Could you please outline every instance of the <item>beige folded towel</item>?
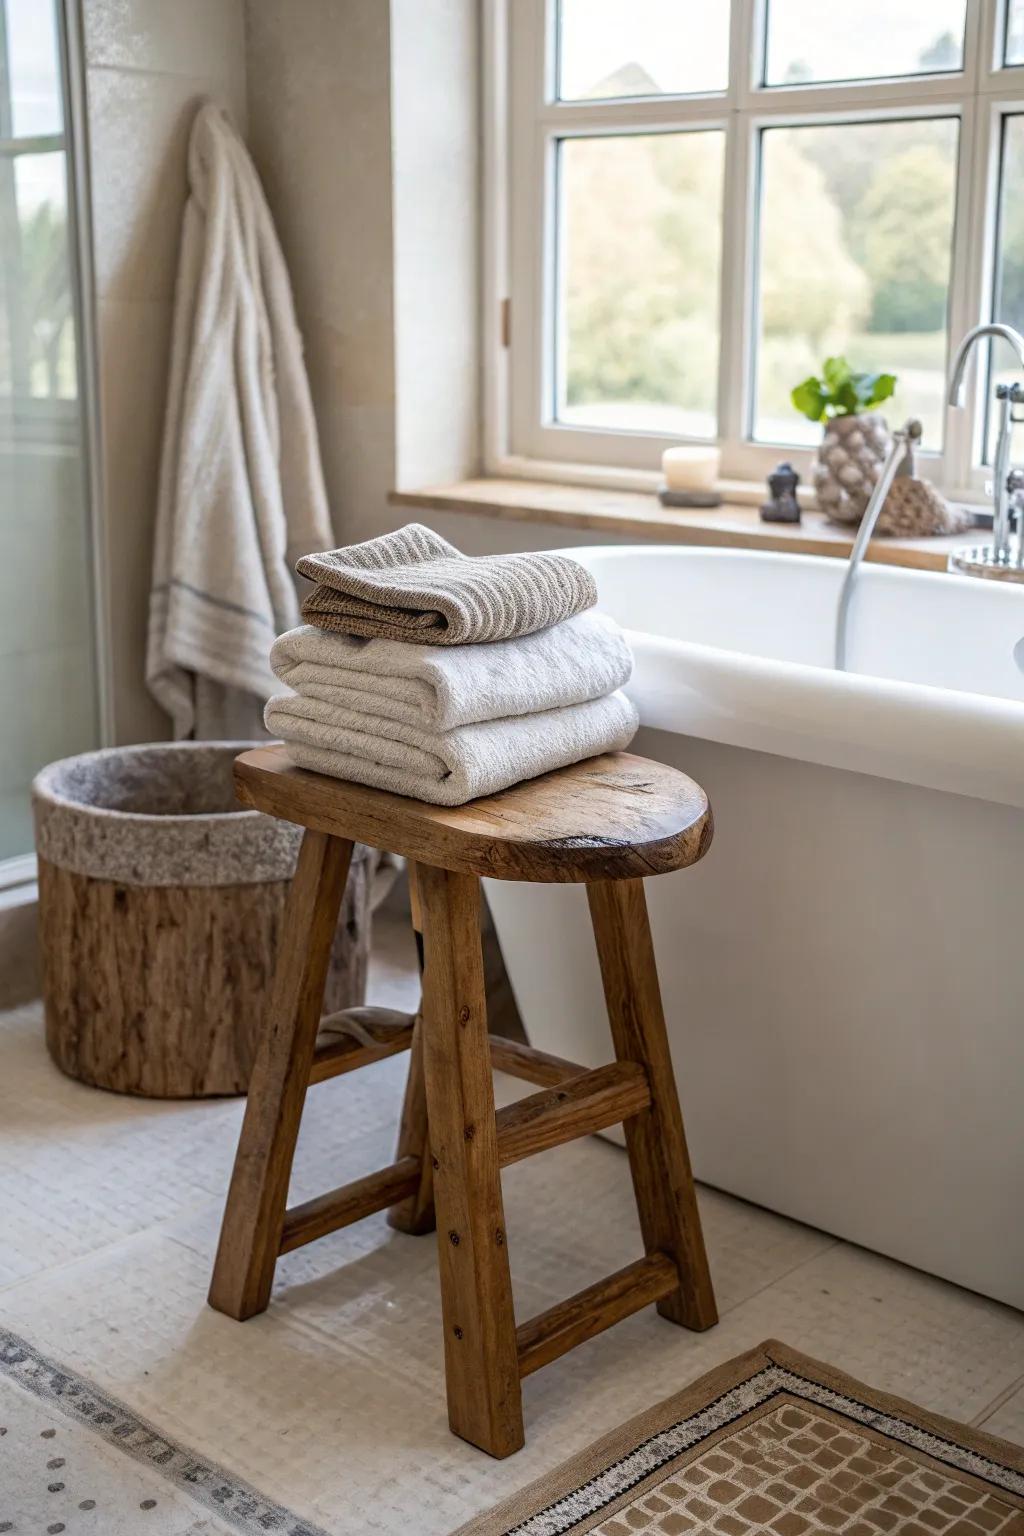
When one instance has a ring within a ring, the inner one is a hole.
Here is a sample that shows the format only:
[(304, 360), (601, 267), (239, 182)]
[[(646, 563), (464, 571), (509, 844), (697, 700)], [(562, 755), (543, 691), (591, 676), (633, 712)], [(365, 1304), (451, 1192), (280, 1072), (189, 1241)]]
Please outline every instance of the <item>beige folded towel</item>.
[(454, 806), (497, 792), (510, 785), (607, 751), (625, 749), (636, 732), (639, 716), (623, 692), (580, 704), (517, 717), (469, 724), (450, 731), (435, 732), (296, 695), (273, 697), (266, 706), (265, 721), (268, 731), (283, 738), (289, 759), (301, 767), (440, 805)]
[(536, 632), (593, 606), (597, 599), (595, 581), (582, 565), (566, 556), (549, 553), (525, 553), (467, 558), (438, 534), (419, 524), (412, 525), (352, 547), (303, 557), (295, 569), (318, 585), (302, 604), (302, 616), (317, 628), (356, 635), (440, 645), (458, 645), (501, 640)]

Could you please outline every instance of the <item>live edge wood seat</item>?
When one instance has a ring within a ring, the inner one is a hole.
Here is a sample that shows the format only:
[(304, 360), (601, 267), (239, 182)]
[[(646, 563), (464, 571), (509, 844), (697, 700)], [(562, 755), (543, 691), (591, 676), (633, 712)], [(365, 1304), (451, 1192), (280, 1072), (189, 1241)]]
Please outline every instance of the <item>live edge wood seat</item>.
[[(294, 768), (278, 747), (247, 752), (235, 762), (236, 789), (241, 802), (305, 828), (228, 1197), (209, 1298), (212, 1307), (241, 1320), (267, 1308), (278, 1256), (383, 1208), (393, 1228), (419, 1235), (437, 1228), (450, 1428), (499, 1458), (524, 1444), (520, 1379), (647, 1304), (688, 1329), (706, 1329), (717, 1319), (665, 1029), (642, 878), (687, 867), (701, 858), (712, 840), (712, 815), (702, 789), (678, 771), (624, 752), (598, 757), (456, 809), (440, 808)], [(479, 928), (480, 876), (521, 881), (586, 883), (616, 1060), (594, 1071), (488, 1034)], [(622, 1122), (645, 1252), (636, 1262), (517, 1327), (513, 1309), (500, 1180), (501, 1168), (546, 1149)], [(328, 956), (354, 841), (404, 854), (411, 862), (414, 919), (424, 960), (422, 1004), (414, 1017), (370, 1007), (320, 1019)], [(407, 1049), (411, 1054), (396, 1160), (391, 1166), (288, 1210), (288, 1184), (305, 1094), (311, 1085)], [(495, 1113), (491, 1065), (540, 1087), (539, 1091)]]

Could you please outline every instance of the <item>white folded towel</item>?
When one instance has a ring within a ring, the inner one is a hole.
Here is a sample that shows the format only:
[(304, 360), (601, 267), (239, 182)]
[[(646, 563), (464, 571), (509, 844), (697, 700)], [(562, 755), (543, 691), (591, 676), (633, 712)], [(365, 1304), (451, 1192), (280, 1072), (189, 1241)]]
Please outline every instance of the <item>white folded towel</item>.
[(517, 782), (602, 753), (626, 748), (639, 725), (636, 709), (624, 694), (618, 691), (598, 699), (532, 714), (463, 725), (450, 731), (431, 731), (403, 722), (292, 694), (270, 699), (264, 719), (270, 733), (284, 739), (287, 756), (298, 766), (439, 805), (453, 806), (497, 792)]
[(592, 609), (535, 634), (501, 641), (448, 648), (381, 638), (366, 639), (302, 626), (279, 637), (270, 653), (271, 668), (278, 678), (301, 695), (347, 710), (372, 714), (440, 733), (475, 722), (529, 714), (597, 699), (627, 684), (632, 671), (632, 657), (624, 635), (611, 618)]

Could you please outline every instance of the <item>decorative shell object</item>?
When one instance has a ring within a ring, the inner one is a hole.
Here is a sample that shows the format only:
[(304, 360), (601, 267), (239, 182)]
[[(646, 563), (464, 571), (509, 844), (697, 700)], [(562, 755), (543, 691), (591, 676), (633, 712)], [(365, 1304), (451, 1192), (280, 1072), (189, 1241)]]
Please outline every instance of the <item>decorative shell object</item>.
[(877, 532), (896, 537), (920, 537), (961, 533), (973, 525), (972, 514), (966, 509), (950, 506), (932, 484), (910, 475), (895, 478), (878, 521)]
[(819, 508), (834, 522), (858, 525), (863, 515), (891, 444), (887, 422), (875, 412), (833, 418), (828, 422), (813, 473), (813, 477)]

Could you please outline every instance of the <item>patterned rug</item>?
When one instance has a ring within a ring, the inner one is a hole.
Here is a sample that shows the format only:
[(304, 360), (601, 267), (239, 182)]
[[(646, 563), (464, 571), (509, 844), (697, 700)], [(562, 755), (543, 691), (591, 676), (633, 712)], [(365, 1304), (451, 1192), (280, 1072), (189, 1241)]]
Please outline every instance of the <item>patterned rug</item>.
[(936, 1536), (1024, 1536), (1024, 1450), (880, 1393), (772, 1340), (701, 1378), (697, 1383), (625, 1425), (491, 1513), (463, 1527), (455, 1536), (702, 1536)]
[(269, 1500), (237, 1476), (173, 1440), (82, 1377), (47, 1358), (26, 1341), (0, 1327), (0, 1533), (19, 1536), (137, 1536), (267, 1536), (327, 1536), (322, 1530)]

